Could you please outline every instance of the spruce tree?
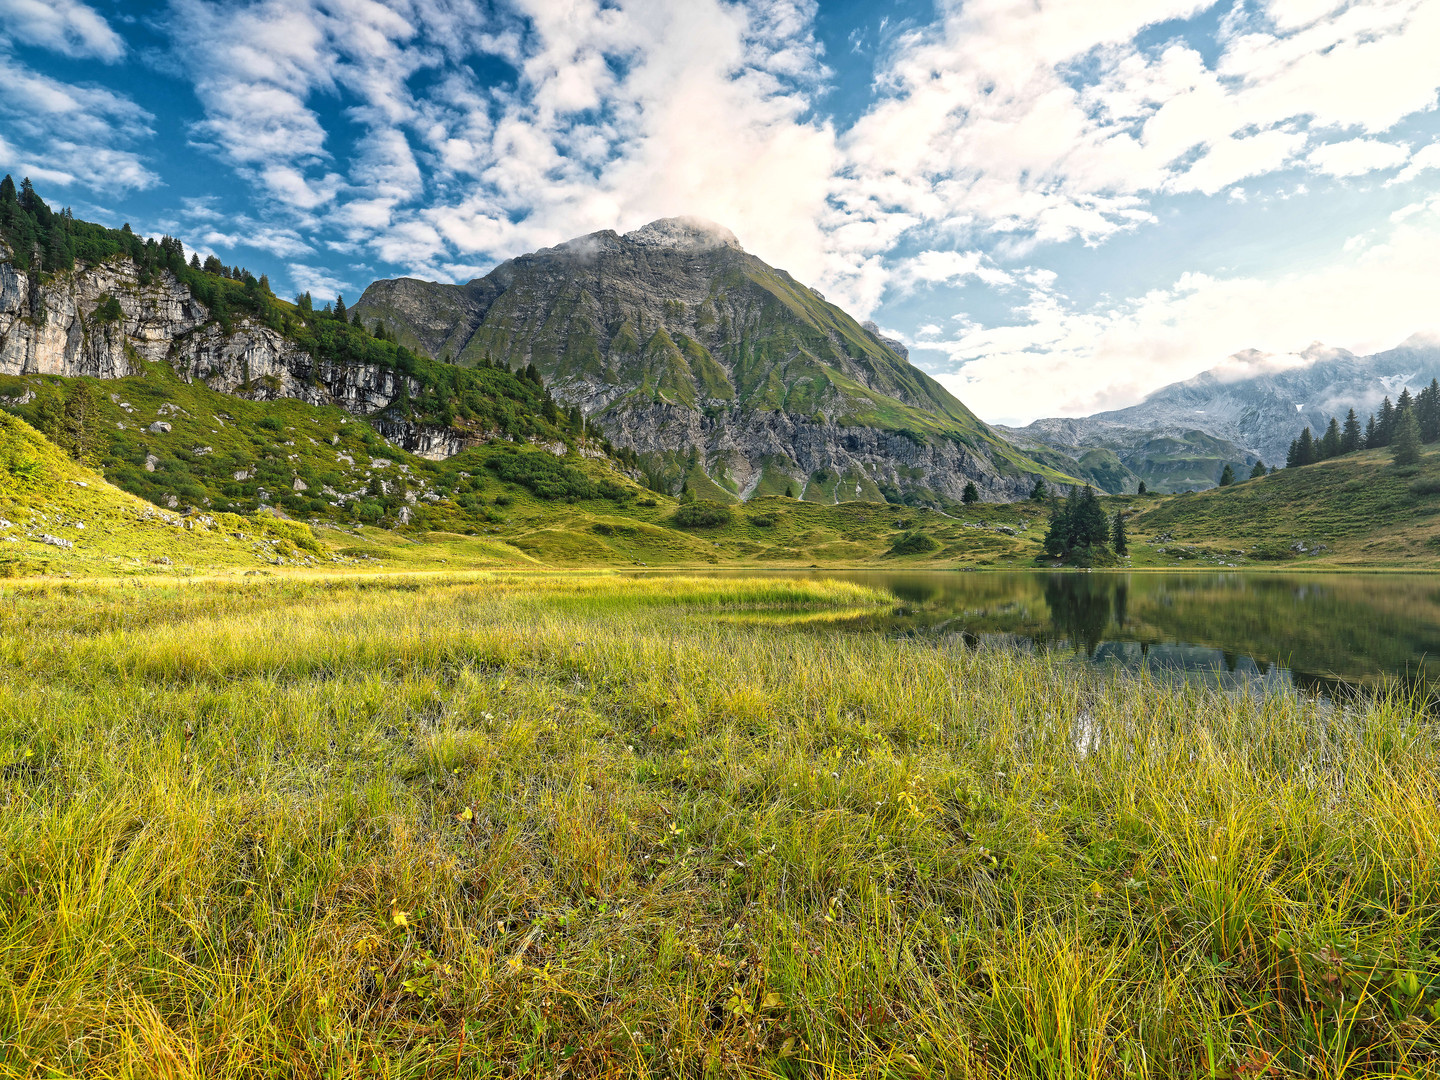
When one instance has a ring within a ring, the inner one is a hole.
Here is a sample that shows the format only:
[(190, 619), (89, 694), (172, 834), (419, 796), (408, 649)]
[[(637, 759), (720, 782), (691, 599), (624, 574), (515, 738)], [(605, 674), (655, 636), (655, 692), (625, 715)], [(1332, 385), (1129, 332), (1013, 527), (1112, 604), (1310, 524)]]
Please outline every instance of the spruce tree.
[(1267, 470), (1262, 460), (1257, 460), (1250, 473), (1250, 479), (1257, 479), (1267, 475)]
[(343, 299), (343, 295), (338, 295), (333, 310), (333, 318), (340, 322), (344, 322), (348, 321), (347, 311)]
[(1235, 480), (1235, 476), (1233, 468), (1230, 463), (1226, 463), (1223, 469), (1217, 485), (1222, 487), (1234, 485)]
[(1396, 410), (1387, 395), (1382, 402), (1377, 429), (1379, 440), (1377, 445), (1381, 447), (1388, 446), (1393, 438), (1396, 415)]
[(962, 494), (962, 502), (966, 505), (970, 505), (978, 502), (980, 498), (978, 490), (973, 481), (967, 481)]
[(1293, 439), (1287, 451), (1286, 464), (1286, 468), (1291, 468), (1298, 467), (1299, 463), (1299, 439)]
[(796, 498), (795, 490), (793, 484), (788, 484), (785, 493), (785, 498), (792, 499)]
[(1137, 495), (1144, 496), (1148, 494), (1148, 490), (1145, 482), (1141, 480), (1138, 485), (1137, 490)]
[(202, 270), (202, 266), (198, 254), (192, 252), (189, 264), (190, 269), (198, 272)]
[(1316, 459), (1315, 443), (1308, 425), (1302, 432), (1297, 445), (1297, 465), (1306, 466), (1314, 463)]
[(13, 178), (10, 174), (6, 174), (0, 184), (0, 203), (15, 203), (18, 201), (16, 188)]
[(1396, 465), (1404, 466), (1418, 464), (1420, 457), (1420, 442), (1419, 427), (1412, 408), (1397, 412), (1394, 435), (1391, 443), (1393, 460)]
[(1117, 555), (1125, 556), (1128, 552), (1128, 544), (1125, 529), (1123, 512), (1117, 509), (1113, 517), (1111, 539), (1113, 549)]
[(1341, 453), (1342, 435), (1338, 419), (1331, 417), (1325, 433), (1320, 442), (1317, 457), (1322, 460), (1337, 457)]
[(1037, 502), (1042, 502), (1048, 497), (1048, 490), (1045, 481), (1043, 477), (1037, 476), (1030, 495), (1031, 500)]
[(1068, 554), (1071, 548), (1071, 524), (1073, 516), (1073, 509), (1078, 503), (1077, 491), (1072, 487), (1064, 503), (1052, 498), (1049, 524), (1043, 544), (1045, 552), (1052, 557), (1060, 558)]
[(1080, 497), (1076, 517), (1072, 524), (1073, 546), (1094, 547), (1102, 547), (1108, 542), (1110, 534), (1110, 523), (1107, 521), (1094, 489), (1087, 485)]
[(1374, 449), (1380, 447), (1378, 423), (1373, 413), (1369, 416), (1363, 440), (1363, 445), (1365, 449)]
[(1348, 411), (1341, 435), (1341, 454), (1353, 453), (1361, 448), (1363, 440), (1363, 435), (1355, 412), (1353, 408)]
[(1429, 443), (1440, 441), (1440, 380), (1432, 379), (1431, 384), (1421, 392), (1417, 399), (1417, 418), (1422, 442)]

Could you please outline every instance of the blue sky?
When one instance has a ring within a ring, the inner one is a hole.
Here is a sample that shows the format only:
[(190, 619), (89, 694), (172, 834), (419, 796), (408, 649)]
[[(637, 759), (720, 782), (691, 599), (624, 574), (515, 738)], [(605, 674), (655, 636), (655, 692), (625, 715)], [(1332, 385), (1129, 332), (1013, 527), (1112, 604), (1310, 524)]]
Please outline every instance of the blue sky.
[(504, 258), (601, 228), (633, 229), (657, 217), (688, 213), (724, 223), (752, 251), (911, 343), (912, 356), (988, 420), (1015, 422), (1126, 405), (1164, 384), (1217, 365), (1237, 375), (1289, 364), (1313, 341), (1367, 352), (1440, 331), (1440, 63), (1440, 0), (674, 0), (0, 0), (0, 72), (11, 102), (0, 125), (0, 165), (83, 217), (178, 235), (192, 248), (269, 274), (276, 288), (355, 298), (373, 278), (405, 274), (464, 282)]

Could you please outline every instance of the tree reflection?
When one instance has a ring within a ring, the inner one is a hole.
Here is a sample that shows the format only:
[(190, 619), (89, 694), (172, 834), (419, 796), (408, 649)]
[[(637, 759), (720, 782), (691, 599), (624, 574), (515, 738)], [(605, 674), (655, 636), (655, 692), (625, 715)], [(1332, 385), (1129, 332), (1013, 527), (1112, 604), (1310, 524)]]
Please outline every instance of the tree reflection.
[(1077, 651), (1083, 650), (1087, 656), (1093, 656), (1112, 620), (1123, 621), (1127, 616), (1128, 595), (1122, 600), (1117, 593), (1124, 580), (1108, 574), (1051, 574), (1045, 584), (1044, 594), (1055, 636), (1067, 639)]

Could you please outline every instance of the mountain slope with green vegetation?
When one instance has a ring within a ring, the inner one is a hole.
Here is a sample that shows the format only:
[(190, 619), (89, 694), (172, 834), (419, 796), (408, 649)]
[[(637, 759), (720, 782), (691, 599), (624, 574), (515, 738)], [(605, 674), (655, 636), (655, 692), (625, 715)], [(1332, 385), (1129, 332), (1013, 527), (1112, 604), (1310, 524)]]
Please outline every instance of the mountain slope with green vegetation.
[(622, 236), (606, 231), (506, 262), (484, 277), (460, 286), (401, 279), (372, 283), (355, 308), (412, 348), (465, 366), (495, 360), (514, 366), (533, 364), (561, 401), (578, 405), (617, 443), (640, 453), (661, 490), (677, 491), (686, 474), (673, 470), (673, 456), (698, 451), (700, 471), (729, 497), (749, 498), (767, 477), (783, 473), (797, 488), (809, 486), (819, 473), (863, 476), (859, 498), (959, 502), (965, 482), (975, 482), (990, 499), (1025, 495), (1037, 475), (1057, 480), (1061, 474), (1011, 446), (939, 384), (818, 293), (742, 250), (732, 235), (716, 226), (687, 219), (667, 219)]
[(112, 486), (94, 471), (74, 461), (23, 421), (0, 411), (0, 577), (40, 574), (81, 575), (184, 573), (222, 569), (254, 569), (260, 566), (310, 567), (343, 565), (346, 560), (320, 541), (308, 525), (263, 514), (246, 517), (229, 513), (179, 515), (156, 507)]

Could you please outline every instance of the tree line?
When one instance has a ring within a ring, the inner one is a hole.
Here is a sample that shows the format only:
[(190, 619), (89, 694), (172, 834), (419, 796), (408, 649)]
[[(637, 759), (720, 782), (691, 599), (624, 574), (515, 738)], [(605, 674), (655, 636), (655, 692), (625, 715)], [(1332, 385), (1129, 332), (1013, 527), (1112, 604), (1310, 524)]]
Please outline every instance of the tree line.
[(1349, 410), (1343, 424), (1332, 416), (1323, 435), (1316, 439), (1308, 425), (1291, 444), (1287, 457), (1287, 467), (1300, 467), (1366, 449), (1391, 448), (1397, 464), (1412, 464), (1419, 460), (1420, 445), (1440, 441), (1440, 380), (1432, 379), (1431, 384), (1412, 397), (1407, 386), (1394, 404), (1386, 395), (1378, 413), (1371, 413), (1363, 430), (1354, 409)]

